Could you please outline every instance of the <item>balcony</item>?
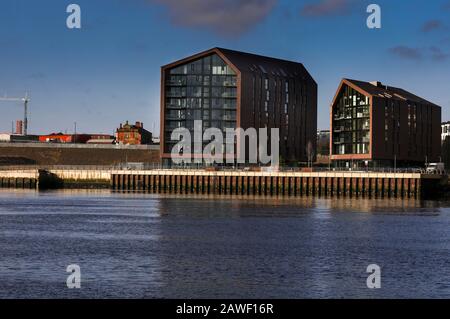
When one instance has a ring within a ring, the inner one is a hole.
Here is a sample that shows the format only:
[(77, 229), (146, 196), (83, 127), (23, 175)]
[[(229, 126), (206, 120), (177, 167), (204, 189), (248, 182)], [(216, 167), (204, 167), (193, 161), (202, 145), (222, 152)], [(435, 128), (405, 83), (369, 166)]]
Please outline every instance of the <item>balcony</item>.
[(236, 121), (236, 117), (234, 116), (228, 115), (224, 115), (222, 119), (225, 121)]
[(182, 127), (171, 125), (165, 125), (165, 131), (171, 132), (176, 129), (180, 128)]
[(237, 85), (236, 81), (224, 81), (223, 84), (223, 86), (228, 87), (236, 87)]
[(237, 98), (237, 94), (235, 93), (227, 92), (225, 92), (221, 94), (221, 97), (224, 98)]
[(175, 98), (180, 97), (186, 97), (186, 92), (166, 92), (166, 97), (171, 97)]
[(172, 81), (167, 81), (166, 84), (168, 86), (186, 86), (186, 80), (180, 80), (174, 81), (170, 80)]
[(166, 109), (185, 109), (186, 107), (187, 106), (183, 106), (175, 104), (166, 104)]
[(370, 117), (369, 114), (364, 112), (365, 113), (357, 113), (357, 118), (368, 118)]
[(166, 115), (166, 120), (177, 121), (183, 121), (187, 118), (186, 117), (185, 115), (178, 116), (172, 115), (168, 115), (167, 117)]

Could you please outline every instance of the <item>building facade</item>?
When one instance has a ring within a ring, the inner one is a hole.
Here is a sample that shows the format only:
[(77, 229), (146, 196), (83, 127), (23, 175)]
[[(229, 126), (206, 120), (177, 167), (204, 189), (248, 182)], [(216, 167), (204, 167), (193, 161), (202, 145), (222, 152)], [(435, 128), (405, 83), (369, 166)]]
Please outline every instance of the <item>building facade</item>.
[(133, 125), (128, 123), (128, 121), (119, 127), (116, 132), (116, 139), (117, 143), (127, 145), (148, 145), (152, 144), (152, 133), (146, 130), (142, 122), (137, 122)]
[(321, 130), (317, 131), (317, 153), (318, 155), (329, 156), (330, 154), (330, 131), (328, 130)]
[(450, 138), (450, 121), (448, 121), (441, 124), (441, 140), (442, 144), (449, 136)]
[(17, 120), (16, 123), (16, 127), (15, 134), (19, 135), (23, 135), (24, 131), (23, 130), (23, 120)]
[[(171, 163), (172, 151), (177, 142), (171, 140), (171, 133), (178, 128), (187, 128), (192, 132), (194, 128), (194, 121), (201, 121), (203, 133), (207, 128), (218, 128), (223, 132), (227, 129), (267, 128), (270, 133), (270, 128), (279, 128), (279, 146), (280, 156), (285, 160), (291, 162), (301, 161), (306, 162), (308, 157), (306, 147), (309, 142), (315, 150), (316, 143), (317, 109), (317, 84), (302, 64), (273, 58), (219, 48), (214, 48), (162, 67), (161, 98), (161, 155), (163, 163)], [(222, 150), (225, 158), (229, 154)], [(210, 141), (204, 141), (205, 146)]]
[(428, 162), (434, 162), (439, 160), (441, 149), (440, 137), (441, 107), (400, 88), (386, 86), (378, 82), (366, 82), (347, 79), (342, 79), (331, 106), (331, 129), (332, 135), (330, 140), (331, 158), (335, 167), (357, 168), (370, 167), (395, 167), (421, 166)]
[(0, 133), (0, 142), (15, 143), (37, 142), (39, 142), (39, 136), (35, 135), (26, 135), (5, 133)]
[(104, 145), (115, 144), (116, 142), (116, 141), (115, 137), (107, 134), (92, 134), (91, 136), (90, 134), (90, 139), (85, 143), (88, 144), (106, 144)]
[(40, 142), (49, 143), (75, 143), (84, 144), (90, 139), (90, 135), (86, 134), (71, 134), (55, 133), (51, 133), (53, 134), (45, 135), (41, 135), (39, 136), (39, 140)]

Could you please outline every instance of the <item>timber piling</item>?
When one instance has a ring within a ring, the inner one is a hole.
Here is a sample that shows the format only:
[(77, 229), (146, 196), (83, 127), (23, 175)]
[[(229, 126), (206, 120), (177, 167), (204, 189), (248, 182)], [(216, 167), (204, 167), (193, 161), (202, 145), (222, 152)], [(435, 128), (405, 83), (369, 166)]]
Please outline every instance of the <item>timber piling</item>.
[(177, 170), (152, 170), (148, 171), (111, 171), (111, 188), (115, 190), (140, 191), (159, 193), (188, 194), (258, 195), (279, 196), (332, 196), (355, 197), (418, 198), (426, 197), (431, 194), (439, 184), (442, 176), (416, 173), (397, 173), (327, 172), (251, 172), (229, 171)]

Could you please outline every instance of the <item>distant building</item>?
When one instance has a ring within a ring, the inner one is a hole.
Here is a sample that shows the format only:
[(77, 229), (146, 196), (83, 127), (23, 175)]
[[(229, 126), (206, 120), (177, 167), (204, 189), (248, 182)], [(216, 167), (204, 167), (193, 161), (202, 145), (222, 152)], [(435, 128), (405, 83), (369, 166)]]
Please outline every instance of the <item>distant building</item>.
[(20, 134), (0, 133), (0, 142), (16, 143), (33, 142), (38, 142), (39, 140), (39, 136), (31, 135), (29, 135), (25, 136)]
[(16, 129), (15, 133), (18, 135), (23, 135), (24, 131), (23, 133), (23, 120), (17, 120), (16, 123)]
[(366, 82), (344, 79), (340, 84), (331, 106), (331, 130), (332, 134), (331, 143), (331, 159), (336, 167), (351, 167), (355, 168), (369, 166), (378, 167), (409, 166), (422, 165), (426, 162), (437, 162), (441, 154), (440, 132), (441, 116), (441, 107), (402, 89), (383, 85), (379, 82)]
[(330, 155), (330, 131), (328, 130), (321, 130), (317, 131), (317, 155), (321, 155), (328, 156)]
[(128, 121), (119, 127), (116, 132), (116, 139), (119, 144), (132, 145), (148, 145), (152, 144), (152, 133), (144, 129), (142, 122), (137, 122), (133, 125), (128, 123)]
[(53, 133), (49, 135), (43, 135), (39, 136), (39, 140), (40, 142), (53, 143), (78, 143), (85, 144), (91, 137), (90, 135), (86, 134), (69, 134), (57, 133)]
[(155, 145), (160, 145), (160, 138), (158, 137), (153, 137), (152, 139), (152, 143)]
[(330, 131), (328, 130), (318, 130), (317, 133), (317, 139), (316, 158), (315, 165), (324, 165), (328, 166), (330, 163)]
[(85, 143), (90, 144), (114, 144), (116, 141), (115, 137), (110, 135), (104, 134), (91, 134), (90, 137), (90, 139)]
[(450, 136), (450, 121), (448, 121), (441, 124), (441, 142), (444, 142), (448, 136), (449, 138)]
[[(171, 134), (175, 128), (185, 127), (193, 133), (195, 121), (202, 121), (203, 131), (209, 128), (217, 128), (224, 132), (228, 129), (268, 128), (279, 128), (280, 138), (280, 156), (287, 162), (305, 162), (309, 159), (308, 148), (315, 150), (317, 122), (317, 84), (306, 68), (301, 63), (220, 48), (213, 48), (162, 67), (161, 126), (161, 156), (164, 163), (172, 163), (172, 149), (179, 141), (171, 141)], [(195, 154), (179, 154), (193, 158)], [(224, 153), (224, 158), (230, 155)]]
[(442, 154), (441, 161), (445, 164), (445, 168), (448, 169), (450, 168), (450, 121), (441, 124), (441, 136), (442, 150)]

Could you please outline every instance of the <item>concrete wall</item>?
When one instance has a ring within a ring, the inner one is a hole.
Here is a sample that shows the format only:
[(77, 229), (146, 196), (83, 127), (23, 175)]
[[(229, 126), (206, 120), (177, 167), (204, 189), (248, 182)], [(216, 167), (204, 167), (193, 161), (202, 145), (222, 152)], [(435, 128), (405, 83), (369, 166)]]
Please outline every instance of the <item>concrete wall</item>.
[(280, 195), (299, 196), (306, 195), (329, 196), (361, 196), (419, 198), (427, 197), (436, 193), (442, 180), (442, 176), (413, 173), (401, 173), (395, 174), (385, 173), (333, 172), (258, 172), (183, 170), (148, 170), (144, 171), (112, 170), (54, 170), (44, 171), (0, 170), (0, 187), (31, 188), (82, 188), (86, 187), (101, 188), (110, 188), (124, 190), (143, 190), (159, 192), (182, 193), (192, 193), (258, 195)]
[(49, 144), (30, 144), (0, 143), (0, 165), (17, 165), (24, 164), (47, 165), (113, 165), (127, 162), (154, 163), (156, 164), (160, 162), (159, 153), (159, 146), (141, 146), (99, 145)]
[(110, 181), (111, 177), (111, 170), (70, 170), (72, 169), (64, 170), (66, 169), (56, 170), (51, 169), (47, 171), (54, 175), (63, 180), (82, 181), (97, 180)]
[(0, 178), (24, 178), (37, 179), (39, 178), (39, 174), (38, 170), (34, 169), (29, 169), (31, 170), (13, 170), (11, 171), (5, 170), (6, 171), (0, 170)]

